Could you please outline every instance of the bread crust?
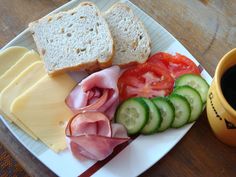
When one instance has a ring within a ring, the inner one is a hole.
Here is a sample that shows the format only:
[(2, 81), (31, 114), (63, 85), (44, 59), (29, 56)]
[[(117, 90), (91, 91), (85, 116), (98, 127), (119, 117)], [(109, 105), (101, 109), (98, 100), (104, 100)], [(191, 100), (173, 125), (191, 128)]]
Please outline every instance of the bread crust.
[(78, 71), (85, 70), (89, 72), (92, 72), (102, 69), (109, 67), (112, 65), (112, 54), (107, 62), (100, 63), (102, 62), (98, 62), (98, 59), (97, 59), (93, 62), (88, 63), (75, 66), (63, 68), (63, 69), (58, 70), (50, 72), (49, 70), (48, 75), (53, 77), (66, 72), (74, 71)]

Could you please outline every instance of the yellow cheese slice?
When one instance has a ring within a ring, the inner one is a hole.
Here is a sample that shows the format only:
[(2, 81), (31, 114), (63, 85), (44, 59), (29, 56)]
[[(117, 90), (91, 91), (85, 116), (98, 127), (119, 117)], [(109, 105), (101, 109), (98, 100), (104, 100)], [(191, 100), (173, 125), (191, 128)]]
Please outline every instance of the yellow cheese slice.
[(38, 61), (40, 60), (40, 56), (35, 52), (33, 50), (26, 53), (11, 67), (1, 76), (0, 77), (0, 92), (17, 76), (25, 69), (31, 64), (36, 61)]
[(14, 47), (7, 48), (7, 49), (0, 52), (0, 76), (4, 73), (13, 65), (27, 52), (29, 51), (28, 49), (23, 47), (16, 46)]
[(21, 95), (15, 99), (11, 106), (11, 110), (14, 115), (18, 117), (26, 126), (30, 128), (35, 135), (50, 148), (56, 152), (66, 149), (65, 131), (65, 127), (67, 122), (73, 115), (70, 109), (65, 105), (65, 99), (69, 93), (73, 88), (77, 84), (71, 77), (66, 74), (62, 74), (54, 77), (45, 76), (34, 85)]
[(13, 115), (10, 110), (10, 107), (14, 99), (16, 98), (25, 91), (32, 86), (39, 80), (44, 76), (46, 75), (44, 67), (42, 61), (36, 61), (28, 67), (13, 80), (7, 87), (3, 89), (0, 95), (0, 107), (1, 109), (4, 113), (7, 118), (11, 120), (22, 129), (31, 136), (36, 139), (37, 136), (34, 135), (27, 126), (26, 126)]

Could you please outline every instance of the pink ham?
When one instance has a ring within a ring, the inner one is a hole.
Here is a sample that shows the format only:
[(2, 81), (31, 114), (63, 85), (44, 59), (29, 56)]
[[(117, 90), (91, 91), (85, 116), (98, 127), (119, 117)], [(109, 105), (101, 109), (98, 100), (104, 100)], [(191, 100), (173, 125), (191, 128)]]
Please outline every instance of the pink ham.
[(83, 157), (90, 159), (97, 160), (103, 160), (112, 153), (114, 148), (118, 145), (123, 143), (129, 140), (129, 138), (125, 129), (122, 125), (118, 124), (113, 124), (111, 125), (109, 120), (103, 113), (97, 112), (83, 112), (85, 113), (80, 113), (70, 120), (67, 126), (66, 130), (66, 134), (69, 147), (73, 154), (75, 156), (80, 159)]
[(85, 111), (97, 111), (105, 113), (110, 119), (114, 116), (115, 109), (117, 106), (119, 102), (119, 95), (117, 85), (118, 78), (120, 73), (120, 68), (117, 66), (113, 66), (111, 67), (92, 74), (80, 82), (71, 92), (66, 99), (66, 103), (71, 110), (75, 113), (79, 113)]

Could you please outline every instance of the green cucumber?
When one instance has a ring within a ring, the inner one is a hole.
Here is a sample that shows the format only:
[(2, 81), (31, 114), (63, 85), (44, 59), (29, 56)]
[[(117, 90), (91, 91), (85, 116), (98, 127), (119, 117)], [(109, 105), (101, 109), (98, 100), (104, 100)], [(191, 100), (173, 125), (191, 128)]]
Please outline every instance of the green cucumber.
[(174, 121), (174, 116), (175, 116), (174, 112), (175, 112), (173, 104), (165, 97), (156, 97), (151, 99), (159, 109), (161, 114), (162, 120), (162, 122), (158, 130), (160, 132), (165, 130), (171, 126), (173, 121)]
[(151, 134), (156, 133), (159, 128), (162, 121), (162, 116), (161, 118), (160, 112), (156, 105), (149, 99), (145, 98), (142, 98), (148, 106), (149, 110), (149, 119), (144, 127), (141, 131), (142, 134)]
[(189, 86), (179, 86), (181, 87), (176, 87), (173, 93), (176, 94), (180, 95), (186, 98), (188, 101), (190, 105), (191, 109), (191, 113), (190, 118), (188, 122), (189, 123), (190, 123), (196, 120), (200, 115), (201, 114), (203, 105), (202, 100), (199, 93), (193, 88)]
[(200, 76), (192, 74), (187, 74), (180, 76), (175, 82), (175, 86), (177, 87), (186, 85), (190, 86), (198, 91), (201, 97), (203, 103), (205, 103), (207, 99), (207, 95), (209, 88), (209, 86), (207, 82)]
[(149, 109), (147, 105), (143, 99), (141, 98), (130, 98), (123, 102), (118, 108), (115, 115), (115, 121), (124, 125), (124, 126), (127, 130), (127, 132), (129, 135), (133, 135), (139, 133), (143, 128), (146, 124), (149, 118)]
[(184, 97), (180, 95), (175, 94), (171, 94), (168, 98), (172, 103), (175, 108), (175, 117), (173, 122), (171, 126), (171, 127), (176, 128), (178, 128), (186, 124), (188, 121), (190, 117), (191, 113), (191, 109), (190, 105), (185, 97)]

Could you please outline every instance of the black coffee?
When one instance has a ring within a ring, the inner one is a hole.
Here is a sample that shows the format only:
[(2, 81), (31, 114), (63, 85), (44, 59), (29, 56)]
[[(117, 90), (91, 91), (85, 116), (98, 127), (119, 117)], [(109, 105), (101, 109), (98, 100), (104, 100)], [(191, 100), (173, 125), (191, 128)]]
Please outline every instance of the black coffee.
[(232, 107), (236, 110), (236, 65), (234, 65), (226, 71), (223, 75), (221, 79), (221, 88), (224, 96), (227, 101), (231, 106)]

